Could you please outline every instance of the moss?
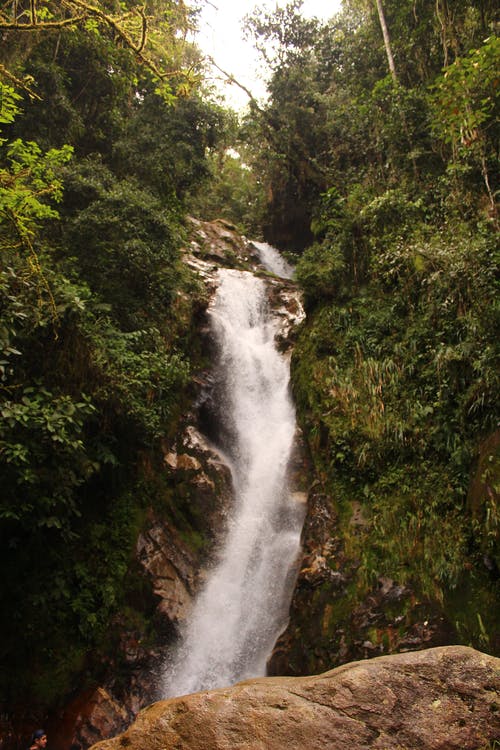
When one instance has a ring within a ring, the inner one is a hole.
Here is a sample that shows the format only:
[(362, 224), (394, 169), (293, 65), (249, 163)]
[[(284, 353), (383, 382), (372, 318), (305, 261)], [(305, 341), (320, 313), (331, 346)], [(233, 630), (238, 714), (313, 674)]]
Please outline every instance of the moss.
[[(380, 284), (379, 265), (364, 289), (351, 289), (350, 299), (316, 295), (292, 357), (292, 379), (298, 414), (311, 454), (315, 477), (332, 498), (337, 518), (332, 534), (339, 538), (343, 551), (342, 566), (354, 563), (353, 591), (340, 608), (336, 592), (314, 591), (309, 601), (330, 635), (345, 622), (332, 614), (331, 608), (355, 611), (382, 576), (406, 585), (416, 595), (385, 606), (381, 614), (389, 622), (403, 617), (406, 629), (414, 624), (419, 601), (428, 603), (430, 613), (442, 612), (444, 619), (457, 624), (456, 638), (498, 654), (498, 570), (500, 566), (498, 534), (499, 437), (495, 432), (485, 439), (485, 431), (493, 424), (496, 406), (493, 384), (498, 382), (492, 368), (494, 324), (489, 322), (491, 293), (488, 243), (473, 237), (462, 226), (453, 237), (443, 232), (429, 251), (443, 274), (429, 274), (428, 268), (400, 270), (406, 286)], [(390, 246), (391, 238), (387, 237), (383, 262), (397, 263), (407, 250)], [(483, 285), (484, 300), (471, 296), (461, 273)], [(449, 304), (458, 294), (468, 313), (451, 315)], [(382, 640), (384, 648), (392, 647), (391, 631)], [(328, 563), (334, 570), (338, 561), (331, 558)], [(319, 636), (312, 625), (310, 638)], [(303, 642), (309, 640), (303, 627)]]
[(471, 645), (489, 653), (500, 653), (500, 624), (497, 616), (500, 599), (500, 580), (491, 581), (491, 572), (476, 566), (468, 570), (464, 570), (458, 585), (454, 588), (445, 592), (444, 606), (455, 626), (460, 643)]
[(191, 530), (180, 531), (180, 535), (183, 541), (184, 541), (188, 548), (196, 552), (204, 552), (209, 544), (207, 538), (203, 536), (200, 532), (190, 529)]

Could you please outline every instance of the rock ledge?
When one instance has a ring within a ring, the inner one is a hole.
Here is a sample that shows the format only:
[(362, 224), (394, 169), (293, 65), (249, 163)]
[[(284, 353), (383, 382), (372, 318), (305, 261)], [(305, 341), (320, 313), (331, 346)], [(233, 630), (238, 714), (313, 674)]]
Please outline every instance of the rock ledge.
[(460, 646), (450, 646), (377, 658), (345, 665), (318, 676), (298, 678), (286, 677), (261, 678), (243, 682), (231, 688), (208, 691), (156, 703), (141, 712), (136, 721), (124, 734), (93, 746), (97, 750), (239, 750), (360, 750), (480, 750), (500, 737), (500, 659)]

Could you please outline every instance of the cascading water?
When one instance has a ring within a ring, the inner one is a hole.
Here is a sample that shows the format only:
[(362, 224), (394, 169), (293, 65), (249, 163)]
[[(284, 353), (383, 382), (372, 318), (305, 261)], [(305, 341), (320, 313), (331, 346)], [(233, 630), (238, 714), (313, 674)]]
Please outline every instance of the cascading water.
[(253, 245), (257, 248), (262, 265), (268, 270), (285, 279), (292, 279), (294, 275), (295, 269), (286, 261), (278, 250), (267, 243), (263, 242), (253, 241)]
[(231, 470), (234, 490), (234, 506), (229, 512), (227, 535), (217, 563), (195, 603), (180, 646), (165, 673), (164, 695), (174, 696), (232, 684), (243, 679), (265, 674), (267, 660), (278, 637), (286, 625), (289, 603), (295, 579), (304, 511), (293, 499), (287, 484), (287, 473), (295, 432), (295, 412), (289, 393), (289, 360), (276, 350), (274, 343), (275, 325), (268, 309), (265, 283), (250, 273), (224, 269), (219, 271), (220, 281), (217, 294), (209, 312), (220, 355), (217, 375), (223, 400), (218, 406), (222, 420), (223, 450)]

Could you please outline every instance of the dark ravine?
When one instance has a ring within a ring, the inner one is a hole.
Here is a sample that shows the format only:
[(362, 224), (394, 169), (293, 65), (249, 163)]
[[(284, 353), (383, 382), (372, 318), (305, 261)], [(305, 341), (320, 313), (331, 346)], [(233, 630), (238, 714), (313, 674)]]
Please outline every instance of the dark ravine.
[[(194, 381), (192, 407), (182, 418), (176, 436), (163, 442), (163, 464), (171, 489), (168, 513), (152, 507), (136, 546), (136, 565), (150, 593), (155, 638), (151, 639), (138, 627), (136, 631), (124, 630), (118, 648), (121, 655), (121, 674), (115, 674), (112, 662), (101, 685), (80, 691), (46, 724), (51, 736), (51, 750), (86, 750), (92, 744), (125, 731), (140, 710), (160, 697), (154, 677), (169, 645), (176, 639), (179, 626), (189, 610), (214, 545), (224, 526), (224, 508), (231, 493), (229, 471), (204, 435), (210, 435), (211, 380), (209, 367), (199, 372)], [(397, 581), (381, 577), (376, 587), (361, 596), (354, 583), (358, 562), (347, 555), (334, 500), (314, 476), (303, 440), (298, 439), (292, 469), (308, 509), (303, 535), (303, 559), (292, 604), (288, 628), (277, 643), (269, 664), (269, 674), (301, 676), (325, 671), (337, 665), (401, 651), (416, 651), (453, 642), (453, 635), (442, 611), (417, 598), (410, 588), (399, 586)], [(215, 289), (214, 276), (218, 267), (257, 268), (256, 248), (225, 222), (192, 222), (191, 241), (184, 254), (186, 263), (198, 274), (206, 287), (206, 305)], [(272, 304), (283, 321), (279, 335), (280, 348), (291, 348), (301, 315), (300, 297), (293, 284), (270, 278)], [(196, 322), (201, 347), (210, 361), (210, 342), (204, 314)], [(364, 522), (360, 509), (353, 508), (349, 533), (354, 533)], [(406, 672), (411, 673), (412, 656), (408, 654)], [(278, 748), (274, 743), (260, 746)], [(377, 679), (385, 679), (383, 669)], [(240, 747), (256, 748), (251, 743)], [(212, 747), (234, 747), (229, 744)]]

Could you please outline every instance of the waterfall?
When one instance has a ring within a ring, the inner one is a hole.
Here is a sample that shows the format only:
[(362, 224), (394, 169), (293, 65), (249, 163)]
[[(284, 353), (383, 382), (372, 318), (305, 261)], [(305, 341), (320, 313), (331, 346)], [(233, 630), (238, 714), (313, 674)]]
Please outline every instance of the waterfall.
[(216, 367), (217, 393), (222, 394), (218, 406), (221, 418), (222, 448), (231, 471), (235, 501), (229, 511), (226, 537), (213, 570), (209, 571), (205, 585), (196, 599), (180, 645), (164, 674), (164, 695), (175, 696), (232, 684), (246, 678), (265, 675), (267, 662), (277, 638), (286, 626), (299, 552), (303, 510), (294, 500), (287, 482), (288, 467), (295, 435), (295, 414), (289, 391), (289, 359), (277, 351), (274, 344), (275, 326), (267, 301), (265, 282), (248, 272), (224, 269), (219, 271), (219, 287), (209, 311), (220, 359)]
[(261, 242), (253, 241), (252, 244), (257, 248), (262, 265), (268, 270), (285, 279), (293, 279), (295, 269), (286, 261), (278, 250), (265, 242)]

